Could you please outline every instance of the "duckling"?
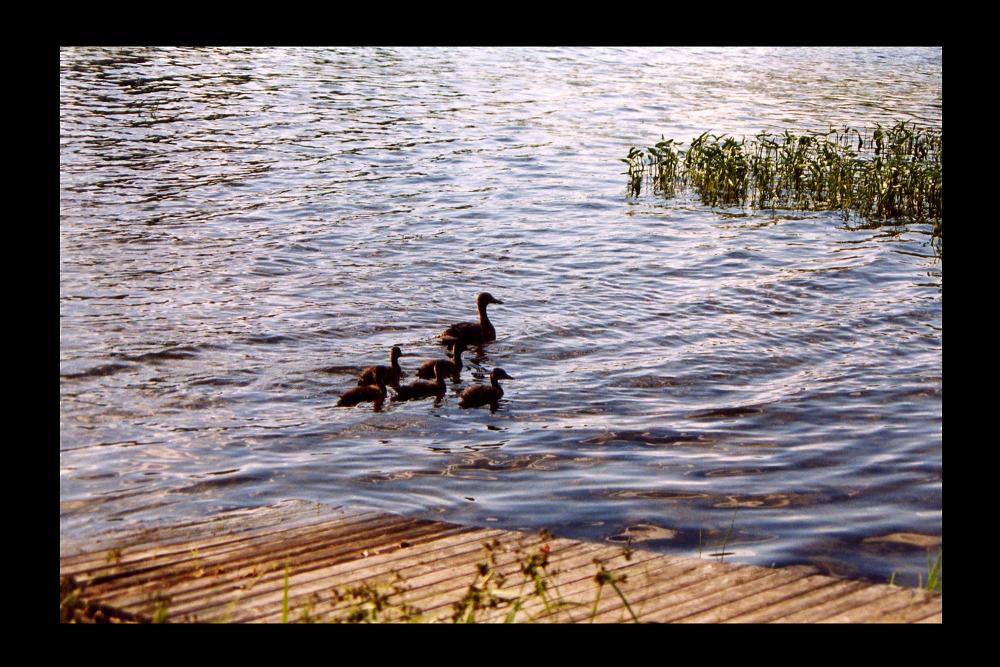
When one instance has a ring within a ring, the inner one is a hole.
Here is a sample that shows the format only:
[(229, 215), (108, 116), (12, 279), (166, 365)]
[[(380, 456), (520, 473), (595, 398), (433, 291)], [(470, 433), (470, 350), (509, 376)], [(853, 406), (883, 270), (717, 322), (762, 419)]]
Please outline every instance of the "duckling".
[(417, 380), (407, 385), (399, 386), (396, 390), (395, 401), (402, 401), (414, 399), (427, 398), (433, 396), (439, 399), (443, 397), (446, 391), (445, 377), (447, 373), (443, 366), (446, 360), (435, 361), (434, 370), (435, 383), (422, 380)]
[(362, 402), (374, 402), (374, 411), (379, 411), (382, 407), (387, 394), (385, 382), (381, 377), (376, 377), (376, 384), (363, 386), (358, 386), (349, 390), (340, 397), (337, 404), (338, 407), (350, 407)]
[(447, 359), (429, 360), (423, 363), (417, 370), (417, 377), (425, 379), (431, 379), (435, 377), (435, 366), (440, 364), (443, 375), (450, 375), (454, 384), (460, 382), (460, 374), (463, 367), (461, 358), (462, 352), (466, 351), (466, 344), (457, 340), (453, 340), (453, 351), (451, 360)]
[(490, 373), (490, 386), (480, 384), (469, 387), (462, 393), (459, 405), (463, 408), (474, 408), (489, 404), (492, 412), (497, 409), (499, 400), (504, 394), (503, 390), (498, 381), (500, 379), (516, 379), (506, 373), (504, 369), (496, 367)]
[(443, 338), (449, 338), (456, 339), (468, 345), (476, 345), (496, 340), (496, 333), (495, 328), (488, 318), (487, 313), (487, 306), (492, 303), (499, 304), (504, 303), (485, 291), (477, 296), (477, 306), (479, 314), (479, 323), (463, 322), (454, 324), (439, 335)]
[(390, 366), (379, 365), (365, 368), (359, 376), (358, 383), (359, 387), (364, 386), (375, 385), (379, 379), (386, 385), (398, 388), (400, 379), (407, 376), (401, 369), (398, 360), (401, 355), (401, 349), (397, 346), (393, 346), (390, 351)]

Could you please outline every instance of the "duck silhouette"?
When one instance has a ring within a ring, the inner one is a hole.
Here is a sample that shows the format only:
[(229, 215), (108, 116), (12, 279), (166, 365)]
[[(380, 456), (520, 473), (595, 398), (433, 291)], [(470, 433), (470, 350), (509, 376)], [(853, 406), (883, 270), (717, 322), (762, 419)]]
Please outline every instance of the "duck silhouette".
[(461, 357), (466, 348), (466, 344), (455, 339), (452, 343), (452, 359), (445, 359), (429, 360), (420, 365), (416, 373), (418, 378), (431, 379), (435, 377), (435, 366), (440, 365), (443, 375), (451, 377), (453, 383), (458, 383), (460, 380), (460, 374), (463, 367)]
[(368, 386), (377, 384), (377, 380), (381, 380), (383, 385), (387, 385), (397, 388), (401, 378), (406, 377), (399, 364), (398, 360), (401, 355), (401, 349), (397, 346), (393, 346), (390, 351), (390, 366), (381, 365), (373, 366), (364, 369), (359, 376), (358, 382), (358, 386)]
[(497, 380), (504, 379), (516, 379), (506, 373), (504, 369), (496, 367), (490, 372), (490, 385), (479, 384), (467, 388), (461, 395), (459, 405), (463, 408), (474, 408), (489, 404), (492, 412), (498, 408), (498, 402), (505, 393)]
[(409, 384), (398, 386), (393, 401), (402, 401), (434, 397), (439, 398), (443, 397), (446, 391), (445, 377), (447, 373), (443, 368), (443, 364), (447, 360), (440, 360), (434, 363), (434, 373), (435, 381), (431, 382), (424, 380), (417, 380)]
[(477, 305), (479, 316), (479, 322), (461, 322), (453, 324), (441, 333), (440, 336), (444, 342), (458, 341), (463, 343), (467, 346), (478, 345), (495, 340), (496, 336), (495, 328), (488, 318), (487, 311), (487, 306), (491, 304), (502, 304), (504, 303), (486, 292), (477, 295)]
[(363, 402), (373, 402), (375, 411), (381, 410), (383, 404), (387, 394), (385, 382), (382, 378), (376, 376), (376, 384), (354, 387), (343, 394), (337, 402), (337, 407), (351, 407)]

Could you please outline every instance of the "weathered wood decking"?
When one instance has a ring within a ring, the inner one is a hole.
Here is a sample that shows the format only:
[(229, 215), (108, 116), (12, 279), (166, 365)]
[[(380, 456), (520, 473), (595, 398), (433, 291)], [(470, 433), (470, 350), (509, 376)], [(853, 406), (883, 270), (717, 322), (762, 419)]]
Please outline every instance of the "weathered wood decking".
[[(650, 621), (655, 622), (942, 622), (941, 596), (914, 589), (838, 579), (801, 567), (775, 569), (719, 562), (715, 559), (671, 557), (639, 549), (626, 553), (622, 547), (336, 508), (297, 501), (162, 529), (140, 530), (79, 543), (61, 542), (60, 569), (64, 620), (211, 622), (349, 621), (366, 619), (386, 622), (451, 620), (460, 599), (477, 622), (504, 622), (514, 610), (513, 621), (592, 622)], [(547, 580), (544, 598), (536, 592), (532, 572)], [(601, 587), (595, 578), (601, 567), (607, 574)], [(478, 603), (468, 594), (480, 590)]]

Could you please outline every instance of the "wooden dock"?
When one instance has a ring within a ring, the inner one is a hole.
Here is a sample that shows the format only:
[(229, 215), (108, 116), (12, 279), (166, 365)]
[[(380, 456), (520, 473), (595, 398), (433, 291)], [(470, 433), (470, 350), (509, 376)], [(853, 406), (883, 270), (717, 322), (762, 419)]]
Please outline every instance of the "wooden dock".
[(449, 523), (291, 501), (271, 507), (230, 512), (217, 517), (165, 528), (135, 530), (81, 542), (60, 541), (61, 620), (88, 622), (323, 622), (615, 622), (942, 622), (942, 596), (917, 589), (840, 579), (823, 575), (808, 567), (770, 568), (719, 562), (717, 558), (672, 557), (644, 550), (494, 529), (467, 527)]

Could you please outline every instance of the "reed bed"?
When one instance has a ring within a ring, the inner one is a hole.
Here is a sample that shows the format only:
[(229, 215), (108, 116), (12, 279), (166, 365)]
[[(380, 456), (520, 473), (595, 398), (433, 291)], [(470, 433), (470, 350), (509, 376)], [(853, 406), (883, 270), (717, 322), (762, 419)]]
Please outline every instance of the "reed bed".
[(831, 128), (826, 132), (793, 133), (789, 131), (778, 134), (762, 132), (749, 139), (703, 133), (685, 150), (674, 139), (665, 139), (644, 150), (632, 146), (626, 158), (629, 195), (638, 197), (645, 182), (654, 192), (671, 198), (682, 188), (691, 187), (706, 205), (724, 207), (738, 206), (764, 209), (839, 210), (877, 224), (920, 222), (933, 224), (933, 235), (940, 240), (942, 209), (942, 131), (901, 122), (887, 129), (879, 125), (873, 129)]

